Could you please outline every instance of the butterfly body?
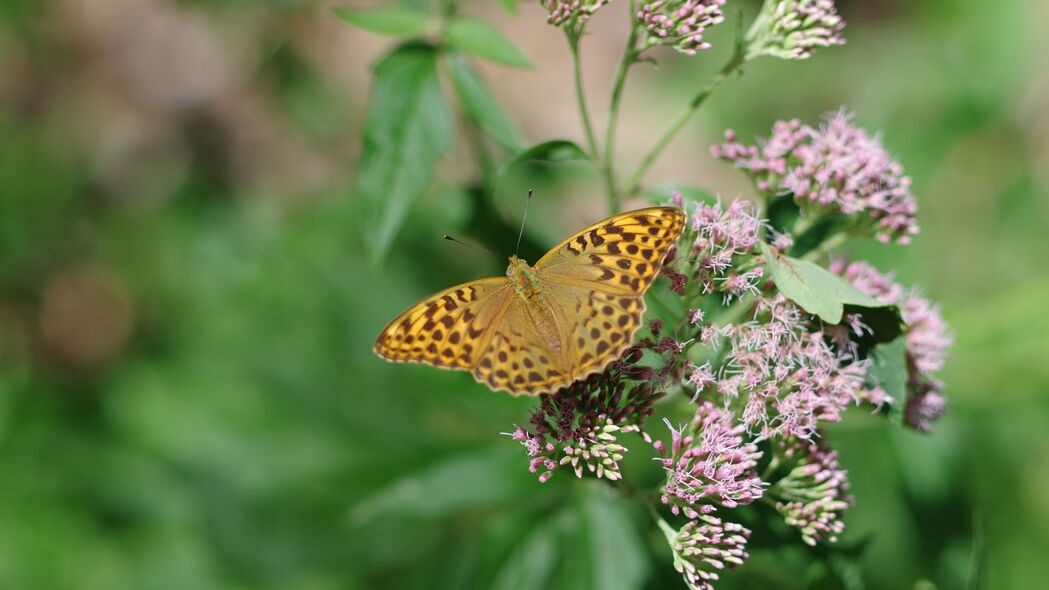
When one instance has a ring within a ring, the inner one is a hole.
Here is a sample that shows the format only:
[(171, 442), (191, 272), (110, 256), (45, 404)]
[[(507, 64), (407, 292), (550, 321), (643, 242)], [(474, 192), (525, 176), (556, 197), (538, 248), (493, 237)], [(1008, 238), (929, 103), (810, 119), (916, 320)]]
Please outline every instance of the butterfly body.
[(601, 370), (627, 348), (640, 325), (644, 307), (643, 295), (661, 270), (662, 263), (683, 229), (685, 216), (679, 208), (655, 207), (617, 215), (586, 228), (558, 245), (532, 266), (513, 255), (504, 277), (477, 280), (447, 289), (419, 302), (396, 318), (379, 336), (373, 349), (380, 357), (397, 362), (421, 362), (448, 369), (469, 370), (477, 380), (494, 389), (529, 395), (551, 392)]

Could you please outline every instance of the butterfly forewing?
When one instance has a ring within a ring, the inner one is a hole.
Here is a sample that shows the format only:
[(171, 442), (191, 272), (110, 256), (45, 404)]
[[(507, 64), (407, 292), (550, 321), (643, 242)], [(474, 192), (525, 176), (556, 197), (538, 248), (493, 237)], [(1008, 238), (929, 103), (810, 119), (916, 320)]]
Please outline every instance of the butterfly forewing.
[(681, 209), (670, 207), (654, 207), (621, 214), (588, 227), (560, 244), (537, 262), (534, 268), (543, 280), (593, 289), (604, 292), (631, 295), (643, 294), (662, 268), (663, 261), (684, 227), (685, 215)]
[(505, 309), (507, 298), (513, 291), (505, 277), (497, 277), (465, 283), (438, 293), (418, 303), (400, 315), (384, 329), (374, 344), (374, 351), (385, 359), (402, 362), (421, 362), (444, 368), (469, 369), (487, 345), (486, 338), (489, 327), (496, 323)]
[(618, 358), (631, 343), (641, 321), (645, 308), (643, 296), (662, 268), (663, 262), (684, 227), (685, 215), (682, 210), (670, 207), (656, 207), (617, 215), (589, 227), (566, 240), (537, 262), (535, 269), (543, 288), (560, 320), (565, 350), (574, 382), (602, 369), (612, 360)]

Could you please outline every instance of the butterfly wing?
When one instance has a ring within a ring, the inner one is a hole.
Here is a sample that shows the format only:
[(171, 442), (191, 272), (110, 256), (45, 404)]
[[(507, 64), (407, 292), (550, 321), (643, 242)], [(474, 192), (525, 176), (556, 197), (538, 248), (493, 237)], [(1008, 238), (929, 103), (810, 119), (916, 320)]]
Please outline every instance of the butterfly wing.
[(386, 360), (398, 362), (420, 362), (443, 368), (469, 370), (487, 346), (490, 328), (498, 323), (500, 317), (505, 311), (508, 296), (514, 292), (505, 276), (464, 283), (435, 294), (417, 303), (392, 321), (379, 335), (373, 347), (374, 352)]
[(555, 391), (573, 382), (573, 371), (566, 363), (559, 330), (554, 316), (547, 310), (530, 305), (526, 300), (514, 295), (499, 320), (492, 328), (492, 333), (472, 372), (477, 381), (487, 385), (494, 390), (503, 390), (515, 395), (534, 395)]
[(577, 380), (604, 369), (611, 360), (619, 357), (630, 344), (641, 322), (645, 307), (643, 296), (661, 270), (666, 256), (681, 234), (687, 216), (682, 210), (674, 207), (654, 207), (617, 215), (586, 228), (557, 246), (536, 263), (535, 270), (560, 327), (566, 362), (572, 369), (572, 380)]
[(653, 207), (620, 214), (592, 225), (564, 241), (541, 258), (533, 267), (544, 281), (593, 289), (601, 292), (628, 295), (643, 294), (662, 268), (663, 261), (683, 230), (686, 216), (683, 210), (675, 207)]

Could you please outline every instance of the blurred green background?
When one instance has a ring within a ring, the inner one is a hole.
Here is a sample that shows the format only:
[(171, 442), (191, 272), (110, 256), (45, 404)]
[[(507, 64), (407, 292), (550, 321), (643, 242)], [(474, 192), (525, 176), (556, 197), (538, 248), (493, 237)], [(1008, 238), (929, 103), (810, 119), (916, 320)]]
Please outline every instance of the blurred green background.
[[(351, 191), (371, 66), (392, 42), (339, 24), (328, 3), (299, 1), (5, 0), (0, 4), (0, 588), (288, 589), (397, 588), (681, 587), (662, 540), (639, 509), (598, 485), (574, 482), (562, 472), (540, 487), (517, 444), (498, 434), (527, 419), (530, 401), (489, 393), (467, 375), (383, 363), (370, 353), (371, 341), (388, 319), (425, 294), (466, 279), (502, 273), (501, 263), (437, 240), (446, 231), (499, 247), (514, 237), (522, 195), (514, 189), (492, 206), (455, 187), (477, 176), (461, 139), (378, 268), (366, 263)], [(1049, 545), (1049, 48), (1044, 29), (1049, 3), (868, 0), (840, 2), (849, 43), (797, 64), (762, 60), (720, 90), (649, 175), (651, 183), (687, 179), (729, 196), (748, 193), (743, 176), (709, 157), (707, 148), (727, 126), (749, 140), (780, 118), (815, 119), (845, 104), (863, 127), (878, 130), (914, 180), (923, 231), (910, 248), (856, 243), (851, 248), (941, 302), (958, 340), (943, 376), (952, 406), (930, 436), (904, 432), (858, 410), (830, 432), (857, 497), (840, 550), (825, 555), (754, 541), (751, 560), (718, 588), (834, 586), (881, 588), (1042, 588)], [(496, 3), (476, 2), (466, 10), (496, 22), (537, 64), (534, 70), (483, 69), (530, 141), (580, 136), (562, 42), (534, 2), (509, 17)], [(693, 60), (658, 52), (661, 68), (640, 67), (628, 84), (620, 151), (627, 163), (652, 143), (663, 122), (720, 64), (729, 44), (726, 30), (713, 32), (714, 49)], [(537, 192), (528, 233), (530, 249), (542, 248), (604, 213), (597, 184), (583, 175)], [(584, 46), (590, 95), (602, 104), (623, 38), (626, 5), (620, 1), (599, 12)], [(648, 451), (636, 440), (633, 464), (645, 469)]]

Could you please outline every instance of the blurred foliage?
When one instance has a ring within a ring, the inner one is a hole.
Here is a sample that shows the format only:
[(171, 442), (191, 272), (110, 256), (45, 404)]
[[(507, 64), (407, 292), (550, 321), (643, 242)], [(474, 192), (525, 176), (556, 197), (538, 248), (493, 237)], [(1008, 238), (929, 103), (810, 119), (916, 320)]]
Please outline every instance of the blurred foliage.
[[(442, 169), (410, 210), (383, 266), (370, 266), (359, 236), (375, 229), (364, 222), (351, 194), (368, 81), (360, 50), (374, 57), (386, 41), (344, 27), (322, 2), (15, 1), (0, 4), (0, 588), (666, 588), (681, 584), (657, 530), (620, 492), (559, 476), (540, 487), (515, 442), (498, 435), (527, 418), (530, 401), (491, 394), (466, 375), (380, 362), (369, 351), (374, 334), (407, 303), (457, 281), (502, 272), (499, 262), (436, 241), (443, 232), (463, 234), (501, 252), (512, 248), (521, 186), (534, 185), (539, 196), (522, 252), (532, 256), (578, 225), (579, 203), (559, 199), (565, 190), (595, 181), (564, 164), (520, 163), (490, 202), (481, 190), (452, 189), (451, 179), (475, 179), (470, 169)], [(753, 557), (718, 588), (1030, 588), (1042, 585), (1049, 542), (1049, 315), (1045, 237), (1049, 228), (1049, 49), (1037, 28), (1047, 11), (1039, 2), (880, 2), (843, 2), (849, 43), (801, 65), (762, 61), (718, 92), (674, 149), (703, 154), (721, 128), (734, 127), (742, 138), (765, 132), (774, 118), (814, 116), (845, 103), (904, 161), (921, 198), (923, 232), (912, 247), (851, 245), (941, 301), (958, 340), (944, 375), (952, 406), (930, 436), (906, 432), (859, 411), (831, 433), (856, 495), (842, 543), (820, 552), (782, 543), (751, 547)], [(634, 91), (657, 110), (677, 106), (720, 60), (667, 57), (661, 71), (638, 75)], [(457, 65), (460, 98), (506, 142), (518, 142), (517, 131), (472, 83), (478, 77), (464, 63)], [(545, 27), (538, 6), (522, 3), (507, 29)], [(636, 440), (625, 469), (651, 470), (643, 444)], [(713, 32), (714, 51), (727, 50), (726, 31)]]

